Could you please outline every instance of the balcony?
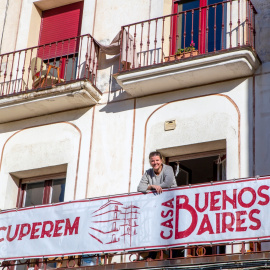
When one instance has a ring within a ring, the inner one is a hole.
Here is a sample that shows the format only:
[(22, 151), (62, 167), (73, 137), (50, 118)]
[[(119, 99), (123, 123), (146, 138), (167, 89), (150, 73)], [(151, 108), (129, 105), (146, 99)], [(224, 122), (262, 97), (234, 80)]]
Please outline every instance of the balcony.
[(121, 48), (119, 63), (119, 72), (114, 76), (119, 84), (132, 96), (137, 97), (167, 91), (186, 88), (249, 76), (253, 74), (258, 67), (260, 62), (255, 50), (255, 17), (256, 11), (250, 0), (229, 0), (218, 3), (186, 10), (184, 4), (178, 6), (178, 10), (173, 14), (123, 26), (122, 31)]
[[(133, 252), (106, 253), (102, 254), (64, 257), (53, 257), (44, 259), (27, 259), (15, 261), (3, 261), (1, 265), (5, 269), (13, 269), (14, 266), (21, 267), (30, 267), (34, 269), (59, 269), (57, 270), (70, 269), (78, 270), (97, 269), (101, 270), (110, 269), (165, 269), (189, 269), (247, 269), (269, 269), (270, 265), (269, 259), (270, 251), (247, 250), (244, 244), (230, 244), (231, 251), (235, 248), (243, 247), (240, 252), (230, 252), (227, 254), (214, 254), (208, 255), (204, 254), (207, 248), (216, 249), (222, 246), (217, 245), (207, 246), (196, 246), (184, 248), (164, 249)], [(256, 248), (262, 243), (270, 243), (263, 240), (263, 242), (255, 242), (253, 247)], [(187, 254), (190, 250), (194, 251), (190, 255), (184, 256), (185, 252)], [(150, 252), (152, 256), (148, 256)]]
[(102, 94), (96, 86), (96, 81), (98, 64), (97, 60), (99, 52), (99, 47), (90, 35), (84, 35), (65, 40), (12, 52), (0, 55), (0, 123), (6, 122), (53, 113), (63, 111), (91, 106), (96, 104), (100, 99)]
[(163, 190), (162, 194), (157, 195), (154, 191), (146, 194), (138, 193), (121, 194), (41, 205), (33, 205), (22, 208), (0, 210), (1, 225), (0, 230), (0, 257), (1, 267), (12, 270), (15, 265), (45, 270), (49, 268), (65, 269), (69, 268), (82, 269), (92, 267), (96, 269), (162, 269), (166, 268), (181, 269), (247, 269), (265, 267), (269, 270), (270, 242), (269, 233), (270, 229), (268, 215), (270, 201), (269, 192), (270, 176), (261, 177), (227, 180), (182, 186)]

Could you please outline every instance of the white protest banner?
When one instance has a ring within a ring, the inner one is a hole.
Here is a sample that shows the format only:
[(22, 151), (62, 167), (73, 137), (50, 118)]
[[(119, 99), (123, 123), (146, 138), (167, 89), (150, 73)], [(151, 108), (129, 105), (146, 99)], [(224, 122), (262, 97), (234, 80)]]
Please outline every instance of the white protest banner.
[(0, 259), (12, 259), (72, 255), (86, 253), (112, 252), (145, 249), (162, 248), (191, 244), (201, 244), (236, 241), (245, 241), (270, 238), (270, 220), (269, 216), (270, 196), (270, 177), (263, 177), (258, 179), (242, 179), (235, 181), (228, 181), (216, 182), (199, 185), (181, 187), (165, 191), (159, 195), (151, 192), (147, 194), (135, 193), (48, 205), (4, 211), (0, 212)]

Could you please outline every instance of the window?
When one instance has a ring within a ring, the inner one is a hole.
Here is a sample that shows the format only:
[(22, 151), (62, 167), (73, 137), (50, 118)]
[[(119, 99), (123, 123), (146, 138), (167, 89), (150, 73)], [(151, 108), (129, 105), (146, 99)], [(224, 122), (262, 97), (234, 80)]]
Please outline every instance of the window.
[[(220, 150), (214, 150), (205, 152), (189, 154), (171, 157), (167, 158), (167, 163), (172, 166), (175, 173), (176, 181), (178, 186), (192, 184), (196, 184), (214, 181), (226, 180), (226, 152), (225, 148)], [(198, 248), (191, 248), (186, 251), (186, 256), (195, 256), (217, 254), (226, 254), (226, 247), (227, 246), (223, 245), (210, 247), (211, 246), (206, 246)], [(175, 250), (174, 255), (175, 257), (184, 256), (181, 252)]]
[[(38, 57), (42, 58), (46, 64), (57, 65), (60, 69), (60, 77), (66, 80), (70, 80), (75, 79), (79, 47), (79, 39), (75, 38), (80, 35), (83, 7), (83, 1), (51, 9), (42, 12), (42, 17), (39, 40), (39, 45), (42, 45), (52, 43), (54, 44), (39, 48)], [(62, 41), (58, 43), (53, 43), (57, 41)]]
[(65, 185), (65, 178), (57, 176), (52, 177), (45, 180), (46, 176), (45, 176), (40, 179), (34, 178), (22, 179), (20, 185), (17, 204), (17, 207), (25, 207), (44, 204), (55, 203), (64, 201)]
[(172, 20), (172, 35), (173, 41), (171, 45), (171, 54), (173, 54), (180, 48), (184, 48), (189, 47), (193, 40), (195, 44), (195, 49), (202, 53), (210, 52), (220, 50), (225, 47), (226, 9), (227, 11), (226, 3), (219, 3), (224, 0), (173, 0), (173, 13), (179, 13), (179, 16), (174, 16)]
[[(44, 204), (55, 203), (64, 201), (65, 186), (66, 180), (66, 173), (59, 173), (54, 175), (46, 175), (44, 176), (21, 179), (19, 189), (17, 201), (17, 207), (26, 207)], [(17, 270), (36, 269), (41, 269), (44, 267), (42, 263), (42, 259), (32, 259), (28, 264), (26, 260), (13, 261), (13, 266), (9, 269), (13, 270)], [(47, 269), (52, 268), (56, 268), (56, 263), (47, 263)]]
[(195, 184), (214, 181), (225, 180), (226, 178), (226, 150), (215, 150), (206, 152), (191, 154), (180, 156), (171, 157), (167, 158), (167, 163), (172, 166), (174, 170), (177, 183), (178, 186), (191, 184)]

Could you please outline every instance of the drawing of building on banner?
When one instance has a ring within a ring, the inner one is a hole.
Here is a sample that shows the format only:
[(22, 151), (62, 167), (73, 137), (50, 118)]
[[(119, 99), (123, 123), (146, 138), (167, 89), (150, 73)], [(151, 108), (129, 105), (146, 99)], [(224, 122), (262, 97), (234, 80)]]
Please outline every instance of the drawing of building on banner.
[(110, 200), (104, 204), (98, 209), (92, 213), (92, 217), (89, 235), (97, 241), (103, 244), (112, 244), (117, 242), (131, 245), (133, 237), (137, 235), (137, 231), (139, 226), (139, 209), (141, 209), (132, 203), (125, 205), (118, 201), (114, 200)]

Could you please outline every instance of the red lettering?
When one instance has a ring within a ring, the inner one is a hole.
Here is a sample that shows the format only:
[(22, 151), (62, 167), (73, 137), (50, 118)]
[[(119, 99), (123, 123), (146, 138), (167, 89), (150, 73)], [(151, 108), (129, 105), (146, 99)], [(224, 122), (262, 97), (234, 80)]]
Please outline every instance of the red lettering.
[[(40, 238), (44, 238), (45, 236), (50, 237), (51, 237), (52, 234), (51, 234), (54, 228), (54, 223), (51, 221), (44, 221), (43, 223), (42, 230)], [(46, 226), (49, 225), (49, 227), (46, 231)]]
[(233, 191), (233, 198), (228, 197), (226, 193), (226, 190), (222, 190), (222, 196), (223, 194), (222, 199), (223, 197), (222, 204), (222, 210), (226, 210), (226, 202), (230, 203), (233, 207), (233, 209), (236, 209), (237, 207), (236, 203), (237, 199), (236, 201), (237, 197), (236, 199), (237, 194), (237, 190), (235, 188)]
[(64, 233), (59, 233), (59, 232), (63, 227), (63, 226), (59, 224), (64, 223), (65, 223), (65, 222), (64, 218), (63, 220), (56, 220), (55, 223), (55, 227), (53, 235), (53, 237), (58, 237), (62, 235)]
[(7, 240), (10, 242), (11, 242), (17, 237), (20, 225), (18, 224), (17, 223), (16, 227), (13, 237), (10, 237), (10, 233), (11, 231), (12, 225), (8, 226), (7, 236)]
[(241, 227), (242, 224), (246, 222), (244, 221), (247, 219), (243, 218), (245, 219), (241, 219), (242, 214), (243, 215), (247, 215), (247, 212), (245, 211), (237, 211), (236, 214), (236, 231), (238, 232), (242, 231), (246, 231), (247, 229), (247, 227)]
[(216, 233), (220, 233), (220, 216), (221, 214), (220, 213), (216, 213)]
[(257, 203), (260, 205), (267, 205), (269, 203), (269, 199), (270, 200), (268, 195), (263, 193), (262, 194), (262, 190), (268, 190), (269, 188), (269, 186), (264, 185), (260, 187), (259, 186), (258, 192), (258, 196), (259, 196), (265, 200), (263, 201), (261, 200)]
[(166, 212), (166, 215), (164, 211), (161, 212), (161, 216), (164, 218), (166, 218), (170, 215), (172, 218), (173, 214), (173, 210), (168, 210), (167, 214)]
[(172, 225), (173, 219), (170, 219), (166, 221), (160, 224), (162, 225), (160, 226), (164, 226), (169, 228), (173, 228), (173, 223)]
[(169, 236), (164, 236), (164, 231), (160, 231), (162, 232), (160, 234), (161, 238), (166, 239), (170, 239), (172, 237), (173, 233), (173, 232), (171, 229), (170, 232)]
[(171, 199), (161, 204), (164, 205), (162, 206), (168, 207), (173, 209), (174, 207), (173, 203), (174, 199), (174, 198)]
[(248, 227), (252, 230), (256, 230), (260, 229), (261, 225), (261, 221), (258, 219), (254, 217), (253, 218), (253, 214), (259, 214), (260, 212), (260, 210), (256, 209), (254, 209), (250, 211), (249, 216), (250, 221), (251, 221), (257, 224), (255, 225), (257, 226), (251, 225)]
[[(176, 197), (176, 218), (175, 239), (177, 239), (184, 238), (188, 236), (195, 230), (197, 223), (198, 219), (197, 214), (194, 208), (189, 204), (189, 200), (187, 196), (185, 195), (180, 195)], [(179, 210), (182, 210), (180, 209), (188, 210), (192, 217), (192, 221), (191, 224), (187, 229), (183, 231), (179, 231)], [(181, 198), (182, 199), (184, 199), (184, 203), (180, 203)]]
[(207, 231), (210, 233), (208, 234), (214, 234), (214, 232), (208, 216), (207, 214), (204, 214), (204, 216), (198, 231), (197, 235), (201, 235), (203, 233)]
[[(255, 203), (256, 199), (256, 193), (254, 189), (250, 187), (245, 187), (247, 188), (244, 188), (239, 192), (238, 197), (238, 201), (241, 206), (245, 208), (250, 208)], [(244, 203), (242, 199), (242, 197), (245, 192), (250, 192), (252, 194), (252, 198), (250, 202), (248, 203)]]
[(215, 192), (210, 192), (210, 211), (214, 211), (222, 209), (221, 208), (221, 206), (216, 206), (216, 205), (220, 200), (220, 198), (215, 199), (215, 196), (221, 195), (221, 192), (219, 191), (213, 191)]
[(199, 195), (200, 195), (199, 193), (195, 194), (195, 209), (199, 212), (203, 212), (207, 209), (208, 205), (209, 192), (205, 192), (204, 195), (205, 195), (204, 200), (204, 206), (201, 208), (200, 209), (199, 202)]
[(39, 235), (35, 235), (40, 229), (41, 228), (37, 228), (35, 227), (40, 226), (43, 224), (40, 222), (35, 222), (34, 224), (33, 222), (31, 234), (30, 237), (30, 239), (38, 239), (39, 237)]
[[(233, 213), (228, 212), (224, 212), (223, 214), (222, 212), (222, 233), (225, 233), (226, 232), (226, 228), (227, 229), (232, 232), (234, 229), (232, 227), (235, 221), (235, 217), (234, 217)], [(230, 219), (231, 219), (229, 223), (226, 223), (226, 217), (230, 217)]]
[[(5, 226), (1, 227), (0, 228), (0, 232), (1, 230), (6, 231), (7, 227), (3, 227)], [(4, 238), (0, 238), (0, 242), (4, 241)]]
[(73, 225), (74, 226), (71, 226), (70, 221), (67, 217), (66, 222), (66, 223), (64, 235), (67, 235), (68, 231), (70, 236), (71, 235), (72, 235), (75, 230), (75, 234), (78, 234), (79, 223), (80, 217), (76, 217), (74, 222)]
[[(30, 224), (26, 223), (25, 224), (21, 224), (21, 227), (18, 240), (22, 240), (22, 238), (26, 236), (30, 233), (31, 229), (31, 228)], [(26, 232), (24, 232), (24, 228), (26, 228)]]

